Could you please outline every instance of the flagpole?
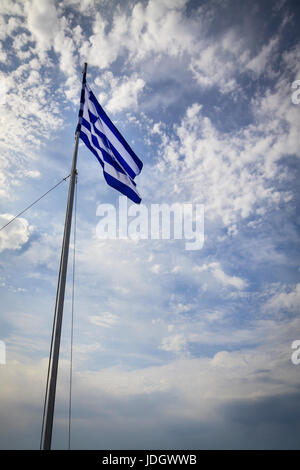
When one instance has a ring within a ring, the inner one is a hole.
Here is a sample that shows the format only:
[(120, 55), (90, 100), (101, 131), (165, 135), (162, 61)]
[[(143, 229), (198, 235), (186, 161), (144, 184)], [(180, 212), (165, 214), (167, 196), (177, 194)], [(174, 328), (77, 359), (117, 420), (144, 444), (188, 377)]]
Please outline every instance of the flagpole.
[[(75, 186), (77, 172), (76, 168), (80, 129), (78, 126), (75, 136), (75, 142), (69, 188), (63, 240), (57, 290), (53, 326), (52, 338), (49, 362), (48, 375), (45, 399), (43, 426), (42, 432), (41, 447), (44, 450), (51, 450), (52, 435), (55, 401), (59, 354), (64, 302), (67, 270), (70, 236)], [(83, 71), (81, 101), (82, 104), (83, 91), (86, 79), (87, 62), (85, 63)], [(82, 115), (81, 107), (78, 115)]]

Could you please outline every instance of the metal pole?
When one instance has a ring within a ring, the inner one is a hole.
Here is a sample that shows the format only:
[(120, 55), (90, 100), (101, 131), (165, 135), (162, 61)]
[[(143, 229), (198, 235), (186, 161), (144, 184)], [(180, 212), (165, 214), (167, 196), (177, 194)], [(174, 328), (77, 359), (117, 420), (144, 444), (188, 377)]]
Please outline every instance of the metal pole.
[[(66, 212), (64, 233), (62, 246), (60, 268), (59, 274), (55, 309), (53, 326), (52, 341), (50, 354), (47, 386), (45, 399), (44, 420), (42, 433), (42, 450), (50, 450), (51, 446), (55, 401), (59, 354), (63, 313), (67, 269), (72, 215), (75, 183), (77, 171), (76, 171), (79, 136), (80, 130), (77, 129), (75, 137), (75, 143), (69, 187), (68, 200)], [(82, 88), (85, 84), (87, 64), (85, 62), (83, 73)]]

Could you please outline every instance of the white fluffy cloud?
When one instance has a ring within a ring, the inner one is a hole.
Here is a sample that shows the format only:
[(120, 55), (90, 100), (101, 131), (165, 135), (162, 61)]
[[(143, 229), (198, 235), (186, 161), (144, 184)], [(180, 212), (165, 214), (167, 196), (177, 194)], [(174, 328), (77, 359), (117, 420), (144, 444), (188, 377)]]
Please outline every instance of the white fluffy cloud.
[(76, 97), (78, 98), (78, 90), (80, 87), (80, 83), (78, 75), (79, 58), (77, 49), (80, 47), (82, 40), (80, 24), (73, 28), (66, 17), (62, 15), (56, 4), (45, 0), (28, 0), (25, 4), (25, 13), (27, 20), (28, 31), (30, 32), (35, 43), (35, 51), (41, 63), (47, 63), (47, 52), (54, 50), (59, 58), (59, 68), (67, 78), (66, 84), (63, 88), (68, 99), (74, 102)]
[(53, 41), (59, 30), (57, 11), (54, 3), (46, 0), (27, 0), (25, 4), (25, 10), (27, 14), (27, 20), (28, 28), (36, 40), (39, 48), (47, 50), (51, 48)]
[[(21, 248), (29, 239), (32, 229), (29, 225), (27, 220), (23, 218), (18, 218), (13, 222), (3, 229), (0, 233), (0, 252), (6, 249), (17, 250)], [(0, 214), (0, 227), (4, 226), (8, 222), (13, 218), (13, 215), (7, 213), (5, 214)]]
[(147, 55), (164, 53), (174, 57), (180, 55), (185, 51), (191, 50), (194, 46), (193, 34), (192, 29), (195, 31), (197, 27), (196, 22), (186, 20), (181, 11), (186, 4), (186, 0), (173, 2), (150, 0), (145, 6), (139, 2), (134, 5), (129, 16), (121, 11), (114, 14), (113, 21), (111, 27), (101, 13), (97, 12), (93, 25), (93, 32), (88, 41), (83, 44), (81, 50), (82, 57), (86, 57), (88, 62), (92, 65), (96, 65), (101, 69), (105, 69), (116, 60), (118, 56), (127, 53), (131, 61), (135, 62), (144, 59)]
[[(257, 123), (229, 134), (218, 131), (213, 123), (204, 113), (202, 107), (197, 103), (190, 106), (180, 124), (175, 127), (175, 136), (163, 132), (162, 138), (161, 153), (162, 158), (157, 164), (159, 182), (166, 173), (169, 182), (168, 195), (178, 196), (178, 188), (191, 199), (205, 204), (205, 214), (209, 219), (219, 217), (232, 233), (236, 233), (236, 223), (253, 215), (262, 207), (278, 207), (281, 202), (289, 202), (292, 196), (288, 191), (278, 192), (276, 178), (279, 172), (278, 160), (288, 155), (300, 155), (297, 137), (299, 133), (299, 119), (296, 118), (297, 110), (291, 103), (286, 81), (282, 80), (274, 93), (268, 92), (253, 102), (253, 111), (257, 117)], [(279, 178), (285, 178), (282, 173)]]
[(112, 95), (106, 105), (106, 109), (110, 112), (119, 112), (125, 109), (129, 109), (131, 110), (137, 108), (139, 94), (141, 94), (146, 82), (135, 74), (133, 76), (118, 82), (112, 91)]

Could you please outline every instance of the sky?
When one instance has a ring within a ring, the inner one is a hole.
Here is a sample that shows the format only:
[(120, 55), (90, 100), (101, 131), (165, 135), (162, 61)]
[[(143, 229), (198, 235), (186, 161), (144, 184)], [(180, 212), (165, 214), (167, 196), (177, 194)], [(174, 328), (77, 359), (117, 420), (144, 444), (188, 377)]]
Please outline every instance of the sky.
[[(292, 362), (292, 343), (300, 338), (299, 190), (300, 154), (300, 105), (292, 97), (292, 84), (300, 78), (299, 1), (181, 0), (2, 0), (0, 4), (0, 222), (1, 226), (70, 173), (79, 105), (83, 63), (88, 62), (87, 81), (103, 107), (142, 161), (145, 167), (136, 180), (143, 204), (201, 204), (204, 208), (204, 242), (201, 249), (187, 250), (183, 239), (99, 239), (96, 228), (101, 218), (96, 210), (102, 203), (118, 207), (120, 194), (105, 183), (100, 165), (82, 142), (79, 146), (73, 360), (71, 449), (299, 449), (300, 417), (300, 365)], [(0, 339), (6, 350), (6, 364), (0, 364), (0, 449), (39, 449), (47, 369), (68, 186), (68, 182), (64, 182), (0, 233)], [(68, 424), (73, 241), (70, 252), (53, 435), (53, 449), (68, 448)]]

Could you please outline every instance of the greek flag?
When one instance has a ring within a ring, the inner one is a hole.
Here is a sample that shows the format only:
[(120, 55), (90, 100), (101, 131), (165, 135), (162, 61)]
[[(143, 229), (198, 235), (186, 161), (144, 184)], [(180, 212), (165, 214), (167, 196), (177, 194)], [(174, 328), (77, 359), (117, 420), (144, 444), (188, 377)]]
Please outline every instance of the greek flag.
[(117, 129), (104, 111), (86, 82), (84, 81), (81, 96), (81, 102), (79, 114), (79, 121), (77, 129), (80, 138), (93, 153), (96, 157), (103, 168), (103, 174), (106, 181), (109, 185), (128, 197), (129, 199), (138, 204), (142, 201), (137, 189), (134, 179), (141, 171), (143, 164)]

